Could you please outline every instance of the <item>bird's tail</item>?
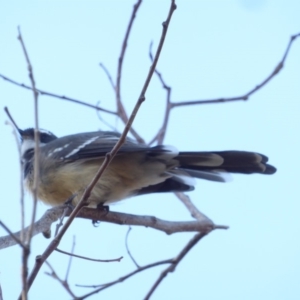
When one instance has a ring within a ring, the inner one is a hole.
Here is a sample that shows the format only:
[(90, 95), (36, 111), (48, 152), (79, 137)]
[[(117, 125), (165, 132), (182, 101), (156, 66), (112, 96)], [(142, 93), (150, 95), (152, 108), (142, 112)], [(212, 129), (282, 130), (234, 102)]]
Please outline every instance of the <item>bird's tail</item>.
[(272, 174), (276, 172), (276, 168), (271, 165), (267, 164), (268, 158), (264, 155), (258, 153), (242, 151), (223, 151), (219, 152), (180, 152), (176, 158), (179, 162), (179, 168), (194, 177), (215, 181), (226, 181), (226, 172), (232, 173), (253, 174), (251, 173)]
[[(166, 161), (170, 160), (171, 162), (170, 169), (165, 173), (169, 175), (169, 178), (158, 184), (145, 187), (138, 191), (136, 195), (159, 192), (165, 192), (190, 191), (194, 189), (195, 182), (193, 177), (214, 181), (223, 182), (230, 180), (230, 173), (235, 173), (250, 174), (254, 173), (267, 174), (272, 174), (276, 172), (276, 168), (271, 165), (267, 164), (268, 158), (264, 155), (258, 153), (242, 151), (203, 152), (177, 152), (172, 150), (168, 150), (165, 146), (162, 150), (161, 146), (157, 146), (154, 148), (157, 152), (151, 152), (151, 156), (158, 156)], [(178, 162), (174, 168), (174, 160)]]

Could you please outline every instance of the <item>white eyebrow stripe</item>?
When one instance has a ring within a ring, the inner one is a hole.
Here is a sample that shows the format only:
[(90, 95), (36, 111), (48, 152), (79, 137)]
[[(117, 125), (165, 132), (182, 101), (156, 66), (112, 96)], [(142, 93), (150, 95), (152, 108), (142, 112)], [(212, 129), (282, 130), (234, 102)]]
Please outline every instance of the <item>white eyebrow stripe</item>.
[[(28, 151), (26, 150), (35, 149), (36, 144), (34, 140), (26, 139), (22, 142), (21, 147), (21, 156), (22, 156)], [(45, 145), (45, 143), (43, 143), (39, 142), (39, 147), (41, 147)]]
[(67, 158), (73, 155), (79, 151), (81, 149), (95, 141), (95, 140), (99, 138), (97, 135), (96, 137), (94, 137), (88, 140), (82, 144), (77, 147), (76, 149), (72, 150), (69, 154), (65, 155), (64, 159), (65, 158)]

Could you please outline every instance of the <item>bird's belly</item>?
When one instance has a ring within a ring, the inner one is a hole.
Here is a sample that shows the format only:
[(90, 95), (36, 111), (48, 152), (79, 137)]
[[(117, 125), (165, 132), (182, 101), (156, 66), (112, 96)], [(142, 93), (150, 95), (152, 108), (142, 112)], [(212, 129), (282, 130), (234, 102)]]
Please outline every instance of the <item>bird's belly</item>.
[[(90, 206), (96, 206), (101, 203), (112, 203), (129, 197), (135, 195), (138, 190), (144, 187), (162, 182), (170, 176), (164, 174), (165, 169), (165, 165), (160, 163), (156, 164), (152, 162), (150, 168), (147, 162), (142, 164), (136, 160), (136, 156), (131, 159), (123, 160), (116, 157), (104, 172), (92, 190), (88, 200)], [(91, 182), (101, 165), (101, 161), (97, 165), (94, 160), (89, 163), (82, 164), (78, 162), (68, 164), (51, 174), (48, 173), (47, 180), (42, 177), (38, 192), (38, 198), (47, 204), (54, 206), (62, 204), (72, 196), (76, 195), (73, 200), (74, 205), (78, 203), (84, 191)]]

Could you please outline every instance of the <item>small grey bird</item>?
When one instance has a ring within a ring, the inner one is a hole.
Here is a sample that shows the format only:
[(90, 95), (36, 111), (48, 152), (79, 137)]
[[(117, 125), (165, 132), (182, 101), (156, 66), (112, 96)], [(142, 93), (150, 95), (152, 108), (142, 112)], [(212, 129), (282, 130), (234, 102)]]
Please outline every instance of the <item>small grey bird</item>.
[[(192, 152), (179, 152), (173, 147), (161, 145), (151, 147), (139, 144), (128, 137), (119, 151), (95, 186), (88, 200), (91, 206), (107, 204), (130, 197), (150, 193), (183, 191), (190, 191), (194, 189), (194, 178), (223, 182), (227, 180), (226, 172), (249, 174), (255, 173), (266, 174), (272, 174), (276, 172), (276, 168), (271, 165), (267, 164), (268, 158), (264, 155), (252, 152), (240, 151)], [(114, 132), (102, 131), (74, 134), (59, 138), (48, 131), (40, 130), (39, 139), (40, 154), (39, 159), (39, 169), (38, 198), (44, 202), (53, 206), (62, 204), (73, 195), (78, 195), (73, 199), (74, 204), (79, 201), (81, 195), (96, 173), (104, 159), (106, 153), (112, 150), (121, 135)], [(18, 129), (22, 142), (21, 151), (23, 167), (24, 181), (27, 188), (32, 192), (34, 173), (34, 150), (35, 144), (33, 127), (25, 130)]]

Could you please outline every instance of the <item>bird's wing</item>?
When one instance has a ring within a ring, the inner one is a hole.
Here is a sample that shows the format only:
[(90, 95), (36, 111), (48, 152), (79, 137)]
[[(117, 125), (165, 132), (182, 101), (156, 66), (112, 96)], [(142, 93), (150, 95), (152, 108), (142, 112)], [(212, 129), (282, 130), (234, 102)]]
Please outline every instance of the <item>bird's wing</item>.
[[(119, 133), (111, 132), (93, 132), (76, 134), (62, 137), (44, 145), (45, 152), (54, 159), (62, 160), (67, 161), (71, 161), (83, 159), (87, 159), (103, 157), (107, 152), (111, 151), (119, 139), (120, 135)], [(142, 145), (129, 138), (127, 138), (125, 142), (120, 149), (118, 153), (141, 151), (146, 151), (150, 148), (145, 145)]]

